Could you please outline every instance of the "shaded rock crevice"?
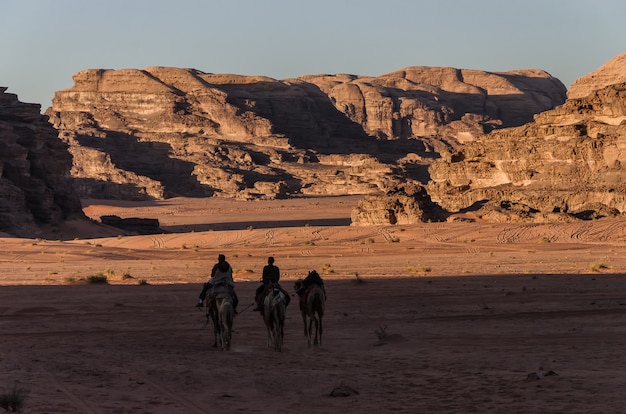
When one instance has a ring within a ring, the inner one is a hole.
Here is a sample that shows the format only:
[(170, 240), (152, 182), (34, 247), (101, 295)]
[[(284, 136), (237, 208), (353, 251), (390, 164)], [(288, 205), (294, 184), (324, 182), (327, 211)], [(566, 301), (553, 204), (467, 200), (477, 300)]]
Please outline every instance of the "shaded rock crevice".
[(73, 188), (70, 173), (72, 158), (67, 144), (58, 139), (57, 132), (48, 122), (47, 117), (40, 114), (40, 105), (20, 102), (15, 94), (6, 93), (6, 87), (0, 87), (0, 232), (23, 237), (34, 237), (41, 233), (41, 225), (57, 225), (69, 218), (84, 218), (79, 198)]

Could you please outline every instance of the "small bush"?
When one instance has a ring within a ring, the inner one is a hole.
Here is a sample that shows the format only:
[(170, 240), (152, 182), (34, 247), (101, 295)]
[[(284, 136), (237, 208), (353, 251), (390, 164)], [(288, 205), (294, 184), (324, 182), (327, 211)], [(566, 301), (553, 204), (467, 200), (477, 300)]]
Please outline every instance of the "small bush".
[(143, 279), (141, 279), (138, 281), (138, 285), (147, 285), (149, 284), (147, 280)]
[(594, 263), (590, 263), (589, 268), (590, 271), (594, 272), (598, 272), (609, 267), (604, 264), (605, 263), (597, 262), (592, 262)]
[(10, 390), (5, 390), (0, 396), (0, 407), (4, 408), (8, 412), (20, 412), (23, 407), (25, 401), (28, 394), (28, 390), (21, 387), (15, 382), (13, 386)]
[(75, 282), (76, 280), (74, 277), (70, 276), (63, 278), (64, 283), (69, 284), (71, 284)]
[(104, 284), (108, 283), (108, 281), (107, 276), (101, 273), (99, 274), (98, 274), (87, 277), (87, 281), (88, 283), (97, 284)]
[(355, 273), (355, 279), (352, 281), (356, 284), (364, 284), (365, 282), (365, 280), (364, 279), (360, 277), (358, 273)]
[(414, 266), (407, 269), (412, 273), (424, 273), (431, 272), (431, 268), (428, 266)]
[(387, 334), (386, 331), (387, 327), (386, 325), (384, 326), (380, 326), (374, 331), (377, 337), (380, 341), (382, 341), (387, 338)]

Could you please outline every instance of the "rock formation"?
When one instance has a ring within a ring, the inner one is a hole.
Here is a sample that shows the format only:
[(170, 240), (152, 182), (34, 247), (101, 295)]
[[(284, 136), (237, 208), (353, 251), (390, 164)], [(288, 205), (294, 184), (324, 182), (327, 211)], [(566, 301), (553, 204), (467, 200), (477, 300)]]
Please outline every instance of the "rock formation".
[(365, 196), (351, 212), (351, 219), (352, 225), (391, 225), (413, 224), (430, 221), (441, 221), (447, 214), (437, 205), (432, 202), (424, 187), (413, 183), (401, 185), (397, 188), (389, 190), (383, 195), (378, 194)]
[(23, 237), (34, 237), (40, 234), (40, 226), (59, 224), (68, 218), (84, 217), (79, 199), (72, 186), (72, 181), (69, 173), (72, 165), (72, 160), (67, 144), (58, 139), (57, 132), (40, 112), (40, 105), (20, 102), (15, 94), (6, 93), (6, 87), (0, 87), (0, 232)]
[(74, 156), (72, 172), (81, 197), (130, 199), (135, 200), (181, 196), (201, 197), (220, 196), (248, 199), (288, 197), (302, 195), (373, 194), (395, 189), (404, 182), (428, 183), (427, 166), (442, 151), (453, 151), (459, 144), (496, 128), (521, 125), (531, 120), (533, 115), (555, 107), (565, 101), (565, 88), (561, 82), (542, 71), (531, 70), (497, 73), (449, 68), (413, 67), (377, 77), (346, 75), (318, 75), (280, 81), (264, 77), (210, 74), (191, 69), (154, 67), (141, 70), (85, 70), (74, 74), (74, 87), (56, 93), (47, 114)]
[[(408, 221), (440, 218), (497, 222), (523, 221), (546, 222), (594, 219), (623, 215), (626, 211), (626, 195), (625, 172), (622, 166), (626, 160), (626, 52), (611, 60), (596, 71), (577, 80), (568, 93), (569, 98), (562, 106), (534, 115), (534, 121), (520, 126), (496, 130), (473, 139), (468, 139), (456, 146), (432, 148), (436, 154), (431, 159), (424, 182), (430, 205), (422, 203), (425, 198), (420, 191), (409, 195), (402, 189), (390, 191), (385, 194), (366, 198), (353, 211), (353, 224), (393, 224), (396, 220), (394, 212), (411, 210), (412, 217)], [(416, 210), (412, 208), (417, 202), (430, 206), (436, 205), (439, 210), (427, 207)], [(413, 159), (420, 160), (419, 155), (413, 155)]]
[(611, 85), (615, 85), (626, 82), (626, 52), (613, 58), (604, 64), (598, 69), (576, 80), (571, 86), (567, 94), (568, 99), (574, 99), (583, 98), (588, 96), (595, 91)]
[(626, 82), (591, 91), (586, 97), (571, 99), (558, 108), (536, 115), (534, 122), (518, 127), (495, 131), (466, 144), (455, 153), (449, 153), (432, 163), (429, 169), (431, 180), (428, 185), (428, 192), (434, 201), (450, 212), (473, 212), (482, 219), (493, 221), (547, 221), (595, 218), (618, 215), (626, 212), (626, 189), (624, 165), (626, 165)]

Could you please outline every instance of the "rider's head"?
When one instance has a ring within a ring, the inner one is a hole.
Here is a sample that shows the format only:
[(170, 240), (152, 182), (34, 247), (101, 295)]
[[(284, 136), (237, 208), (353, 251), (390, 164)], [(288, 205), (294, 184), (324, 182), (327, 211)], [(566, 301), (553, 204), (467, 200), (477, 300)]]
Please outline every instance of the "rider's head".
[(270, 265), (274, 263), (275, 260), (274, 257), (270, 256), (269, 258), (268, 256), (268, 264), (270, 264)]
[(218, 261), (220, 262), (224, 262), (226, 259), (225, 255), (221, 254), (219, 254), (218, 257)]

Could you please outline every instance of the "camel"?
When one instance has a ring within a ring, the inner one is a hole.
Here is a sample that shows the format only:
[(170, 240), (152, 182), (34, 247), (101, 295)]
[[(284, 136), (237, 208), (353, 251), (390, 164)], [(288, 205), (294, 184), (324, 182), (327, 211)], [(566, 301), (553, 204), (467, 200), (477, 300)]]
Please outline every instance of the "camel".
[(205, 302), (207, 319), (208, 317), (212, 320), (214, 327), (214, 342), (213, 347), (218, 347), (222, 350), (229, 350), (231, 343), (233, 319), (234, 319), (234, 309), (231, 295), (227, 293), (223, 292), (217, 294), (213, 301), (206, 300)]
[(234, 315), (234, 310), (231, 294), (218, 294), (215, 300), (218, 317), (220, 350), (229, 350), (231, 344), (232, 330)]
[(263, 303), (263, 317), (267, 330), (267, 346), (272, 348), (276, 351), (280, 352), (282, 350), (282, 346), (284, 334), (284, 325), (286, 310), (286, 304), (285, 295), (278, 286), (270, 286), (267, 293), (264, 298)]
[(311, 347), (313, 334), (312, 330), (314, 324), (315, 326), (315, 333), (313, 343), (316, 346), (322, 346), (322, 337), (323, 327), (322, 323), (325, 307), (325, 293), (321, 286), (317, 284), (313, 284), (306, 291), (300, 301), (300, 306), (304, 327), (304, 333), (307, 338), (308, 343), (308, 347)]

